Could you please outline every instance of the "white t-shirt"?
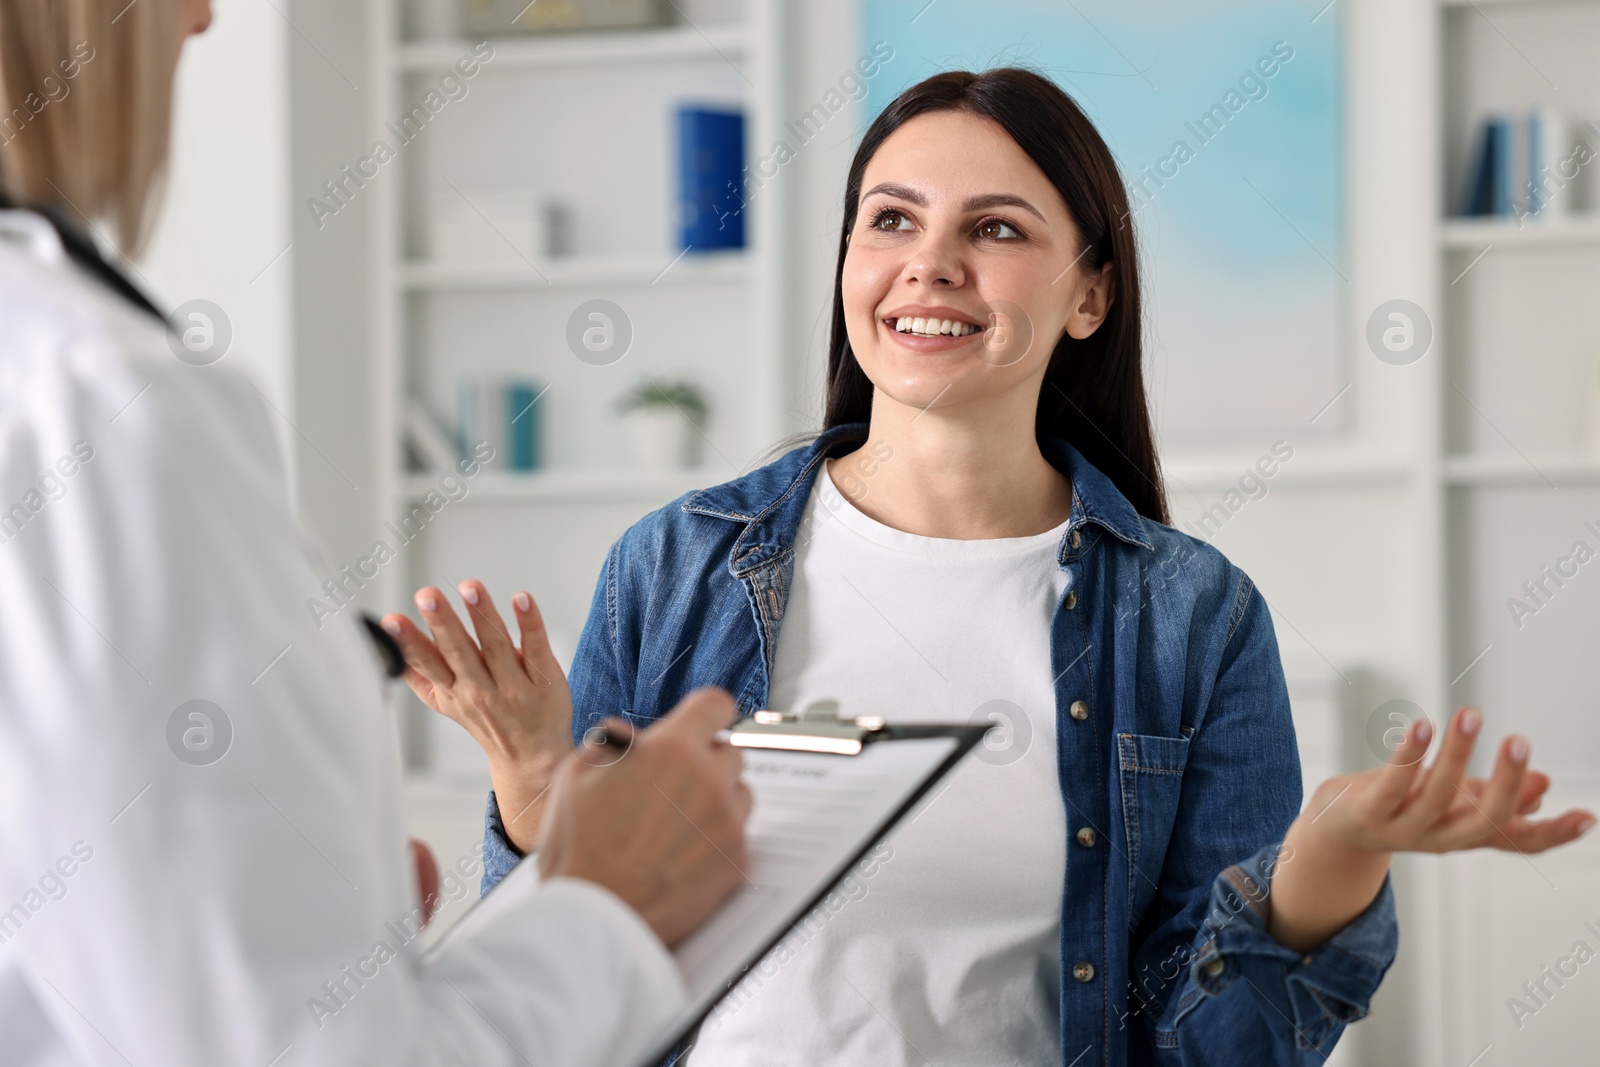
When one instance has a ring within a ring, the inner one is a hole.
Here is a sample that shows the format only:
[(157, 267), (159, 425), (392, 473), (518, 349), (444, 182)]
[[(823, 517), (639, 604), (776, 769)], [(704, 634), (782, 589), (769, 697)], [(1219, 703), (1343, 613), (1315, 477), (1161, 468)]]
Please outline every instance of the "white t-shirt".
[(1001, 721), (1009, 723), (953, 773), (942, 793), (868, 857), (806, 923), (758, 966), (705, 1023), (688, 1062), (694, 1067), (969, 1064), (1059, 1063), (1060, 914), (1065, 865), (1065, 818), (1058, 780), (1049, 623), (1069, 580), (1055, 561), (1065, 527), (1028, 537), (976, 540), (930, 538), (901, 532), (869, 518), (842, 496), (825, 469), (819, 471), (797, 542), (793, 587), (779, 633), (769, 705), (795, 710), (819, 698), (837, 699), (844, 714), (881, 714), (902, 721)]

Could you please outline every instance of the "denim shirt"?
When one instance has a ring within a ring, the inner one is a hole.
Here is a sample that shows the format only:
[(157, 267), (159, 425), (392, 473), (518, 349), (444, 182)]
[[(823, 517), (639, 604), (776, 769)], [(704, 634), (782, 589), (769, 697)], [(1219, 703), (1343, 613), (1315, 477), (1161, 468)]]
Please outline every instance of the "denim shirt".
[[(1063, 1065), (1321, 1064), (1347, 1023), (1363, 1016), (1399, 945), (1390, 880), (1363, 914), (1309, 954), (1282, 947), (1267, 933), (1272, 869), (1294, 859), (1281, 843), (1301, 804), (1301, 774), (1286, 687), (1268, 607), (1248, 576), (1207, 544), (1139, 515), (1113, 483), (1064, 440), (1040, 439), (1045, 457), (1072, 480), (1072, 512), (1057, 555), (1069, 583), (1052, 616), (1051, 676), (1055, 678), (1059, 778), (1068, 834), (1061, 912), (1060, 1030)], [(717, 684), (734, 694), (742, 714), (766, 707), (778, 632), (793, 581), (795, 544), (810, 491), (824, 457), (846, 453), (865, 439), (865, 425), (831, 428), (813, 442), (726, 484), (688, 494), (640, 520), (611, 547), (570, 672), (576, 740), (605, 715), (649, 724), (695, 687)], [(516, 861), (491, 793), (487, 819), (484, 892), (502, 878)]]

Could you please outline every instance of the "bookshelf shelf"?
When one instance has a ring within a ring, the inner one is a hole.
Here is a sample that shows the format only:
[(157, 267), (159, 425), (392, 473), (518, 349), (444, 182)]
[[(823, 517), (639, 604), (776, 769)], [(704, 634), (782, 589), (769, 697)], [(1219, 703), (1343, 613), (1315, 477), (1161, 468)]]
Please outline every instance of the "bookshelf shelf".
[(586, 257), (526, 264), (484, 265), (421, 261), (407, 262), (399, 272), (396, 279), (403, 289), (417, 291), (550, 289), (596, 287), (631, 287), (655, 285), (734, 284), (748, 281), (752, 267), (749, 255), (742, 253), (709, 253), (703, 256), (687, 255), (675, 261), (664, 257)]
[(1581, 488), (1600, 486), (1600, 460), (1577, 455), (1534, 454), (1526, 457), (1513, 455), (1458, 455), (1447, 457), (1444, 466), (1446, 484), (1457, 487), (1490, 487)]
[(1480, 252), (1486, 244), (1524, 247), (1593, 244), (1600, 243), (1600, 214), (1583, 214), (1555, 218), (1531, 220), (1519, 226), (1515, 219), (1493, 218), (1453, 218), (1446, 220), (1441, 229), (1441, 246), (1447, 250)]
[[(709, 469), (693, 468), (658, 472), (602, 469), (537, 471), (524, 474), (486, 473), (470, 482), (471, 492), (460, 502), (469, 504), (628, 503), (665, 502), (691, 490), (704, 487), (725, 479)], [(434, 474), (413, 474), (404, 479), (403, 494), (408, 501), (417, 501), (428, 492), (438, 490), (438, 476)]]
[[(543, 37), (495, 37), (495, 59), (487, 70), (540, 69), (562, 66), (727, 59), (746, 53), (750, 42), (743, 26), (698, 26), (686, 25), (650, 30), (578, 33)], [(452, 66), (460, 56), (470, 53), (474, 42), (462, 39), (411, 42), (398, 46), (393, 53), (394, 67), (403, 72), (431, 73)]]
[[(1306, 449), (1298, 451), (1292, 459), (1278, 465), (1276, 472), (1268, 481), (1270, 489), (1355, 489), (1398, 488), (1407, 485), (1416, 473), (1415, 464), (1406, 456)], [(1175, 456), (1163, 464), (1163, 475), (1175, 490), (1219, 491), (1234, 487), (1245, 474), (1254, 469), (1259, 453)]]

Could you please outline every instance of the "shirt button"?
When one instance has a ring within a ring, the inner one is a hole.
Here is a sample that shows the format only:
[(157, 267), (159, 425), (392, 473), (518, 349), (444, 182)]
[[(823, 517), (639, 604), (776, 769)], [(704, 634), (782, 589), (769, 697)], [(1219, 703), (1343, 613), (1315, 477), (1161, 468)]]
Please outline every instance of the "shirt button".
[(1092, 848), (1096, 845), (1097, 837), (1096, 833), (1091, 827), (1084, 827), (1077, 831), (1075, 837), (1078, 844), (1085, 848)]
[(1086, 703), (1080, 699), (1070, 704), (1069, 713), (1074, 720), (1081, 721), (1086, 720), (1088, 716), (1088, 708)]
[(1065, 600), (1065, 607), (1069, 610), (1074, 610), (1078, 599), (1075, 590), (1069, 590)]
[(1094, 966), (1088, 962), (1080, 962), (1075, 964), (1072, 970), (1073, 977), (1078, 981), (1082, 983), (1090, 982), (1094, 978), (1095, 972)]
[(1206, 964), (1203, 969), (1205, 974), (1211, 978), (1216, 978), (1222, 974), (1225, 970), (1226, 965), (1225, 960), (1221, 958), (1217, 958)]
[(1068, 543), (1071, 548), (1076, 549), (1080, 547), (1081, 543), (1081, 538), (1080, 533), (1076, 530), (1072, 530), (1068, 536)]

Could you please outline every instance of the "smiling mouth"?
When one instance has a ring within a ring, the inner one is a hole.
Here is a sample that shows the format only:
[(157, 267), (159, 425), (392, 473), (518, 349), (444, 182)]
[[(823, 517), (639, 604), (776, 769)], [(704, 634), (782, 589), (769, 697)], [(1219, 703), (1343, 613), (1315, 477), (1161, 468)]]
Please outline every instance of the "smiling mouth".
[(962, 337), (982, 332), (983, 328), (977, 325), (956, 320), (913, 317), (902, 317), (895, 319), (884, 319), (885, 324), (898, 333), (914, 336), (945, 336)]

